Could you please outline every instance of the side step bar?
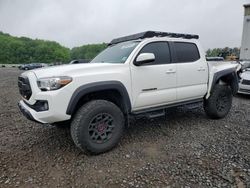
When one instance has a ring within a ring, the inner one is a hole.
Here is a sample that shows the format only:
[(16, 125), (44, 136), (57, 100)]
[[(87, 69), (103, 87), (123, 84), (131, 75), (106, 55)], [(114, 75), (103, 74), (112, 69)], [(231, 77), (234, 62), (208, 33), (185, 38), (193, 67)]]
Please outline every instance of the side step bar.
[(166, 111), (164, 110), (157, 110), (159, 111), (155, 111), (150, 113), (146, 113), (146, 117), (150, 119), (161, 117), (166, 115)]
[(193, 109), (198, 108), (202, 105), (203, 101), (203, 97), (202, 99), (198, 99), (185, 102), (178, 103), (172, 104), (167, 105), (158, 107), (145, 109), (137, 111), (132, 112), (131, 116), (132, 115), (137, 116), (142, 116), (152, 118), (163, 116), (166, 114), (166, 109), (174, 107), (183, 106), (187, 107), (189, 109)]

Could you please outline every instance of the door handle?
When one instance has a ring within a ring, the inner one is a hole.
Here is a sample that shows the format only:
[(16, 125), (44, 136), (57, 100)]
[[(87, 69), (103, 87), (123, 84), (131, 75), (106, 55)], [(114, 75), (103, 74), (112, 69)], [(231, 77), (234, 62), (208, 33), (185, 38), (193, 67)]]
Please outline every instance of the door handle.
[(206, 69), (202, 67), (201, 67), (197, 70), (200, 71), (205, 71)]
[(172, 74), (176, 73), (176, 71), (172, 69), (168, 69), (170, 70), (166, 71), (166, 74)]

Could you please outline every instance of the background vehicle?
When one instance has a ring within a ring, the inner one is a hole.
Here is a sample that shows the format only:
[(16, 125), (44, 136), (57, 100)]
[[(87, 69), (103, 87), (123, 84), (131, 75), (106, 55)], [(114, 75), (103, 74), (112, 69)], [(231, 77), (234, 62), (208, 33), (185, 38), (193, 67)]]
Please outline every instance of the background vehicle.
[(68, 64), (74, 64), (85, 63), (89, 63), (90, 61), (91, 60), (83, 59), (79, 59), (77, 60), (73, 60)]
[(239, 89), (238, 93), (245, 94), (250, 94), (250, 68), (246, 68), (243, 72), (243, 73), (240, 74), (241, 79), (239, 85)]
[(28, 119), (42, 123), (47, 123), (59, 125), (65, 122), (71, 122), (71, 135), (77, 147), (85, 151), (97, 154), (110, 150), (118, 143), (122, 136), (125, 125), (129, 125), (130, 118), (137, 116), (145, 116), (152, 118), (164, 115), (166, 108), (183, 105), (193, 105), (203, 102), (206, 114), (211, 118), (217, 119), (225, 117), (230, 110), (232, 102), (232, 95), (238, 92), (238, 79), (237, 74), (238, 64), (227, 62), (207, 62), (204, 53), (198, 39), (198, 35), (171, 33), (149, 31), (112, 40), (108, 48), (93, 59), (90, 63), (82, 64), (78, 66), (68, 65), (47, 68), (46, 70), (41, 69), (24, 72), (18, 79), (20, 92), (23, 98), (19, 104), (19, 108)]
[(18, 67), (20, 70), (30, 70), (38, 68), (46, 67), (47, 65), (48, 64), (40, 63), (31, 63), (33, 64), (28, 64), (22, 65)]

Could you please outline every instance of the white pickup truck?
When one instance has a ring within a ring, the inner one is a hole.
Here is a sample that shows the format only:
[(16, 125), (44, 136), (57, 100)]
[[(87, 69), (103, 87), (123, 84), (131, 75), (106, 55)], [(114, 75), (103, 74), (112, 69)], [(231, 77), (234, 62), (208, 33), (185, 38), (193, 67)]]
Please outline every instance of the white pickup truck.
[(166, 109), (170, 107), (203, 102), (206, 115), (212, 118), (222, 118), (227, 115), (230, 110), (232, 102), (232, 95), (238, 92), (238, 78), (237, 73), (238, 65), (228, 62), (206, 62), (205, 54), (198, 40), (199, 36), (195, 35), (149, 31), (112, 40), (108, 47), (93, 59), (90, 63), (66, 65), (33, 70), (22, 73), (18, 80), (18, 84), (22, 99), (18, 104), (21, 111), (28, 119), (45, 124), (59, 125), (66, 122), (70, 124), (72, 137), (77, 147), (84, 151), (90, 152), (95, 154), (107, 151), (114, 147), (120, 140), (124, 129), (129, 123), (129, 119), (134, 116), (143, 115), (154, 117), (164, 114)]

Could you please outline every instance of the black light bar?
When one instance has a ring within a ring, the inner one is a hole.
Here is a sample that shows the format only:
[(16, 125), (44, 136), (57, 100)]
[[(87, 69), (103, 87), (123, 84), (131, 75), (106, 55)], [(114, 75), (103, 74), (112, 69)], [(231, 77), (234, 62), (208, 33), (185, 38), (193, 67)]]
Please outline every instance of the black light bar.
[(198, 35), (188, 34), (175, 33), (165, 32), (150, 31), (146, 31), (146, 32), (139, 33), (132, 35), (127, 36), (118, 38), (112, 40), (109, 45), (111, 45), (127, 41), (134, 40), (149, 38), (156, 37), (170, 37), (177, 38), (194, 39), (199, 39), (199, 37)]

